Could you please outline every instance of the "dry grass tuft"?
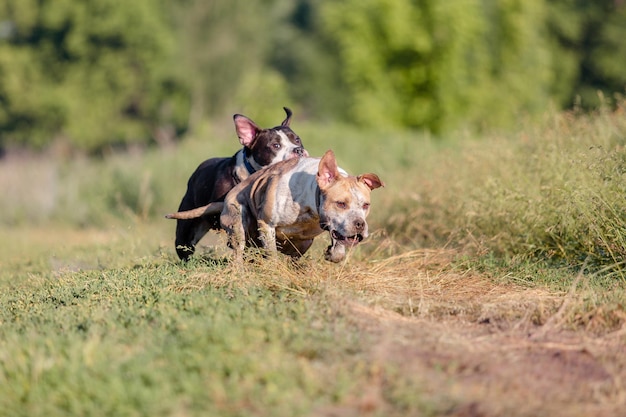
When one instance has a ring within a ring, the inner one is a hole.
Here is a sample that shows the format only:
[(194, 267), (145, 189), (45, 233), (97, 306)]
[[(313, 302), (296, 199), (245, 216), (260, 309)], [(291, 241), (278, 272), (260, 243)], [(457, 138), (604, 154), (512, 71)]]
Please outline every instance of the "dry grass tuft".
[[(550, 283), (556, 279), (572, 283), (576, 275), (561, 269), (558, 277), (539, 279), (535, 274), (545, 273), (542, 269), (487, 268), (487, 272), (474, 262), (458, 261), (466, 258), (467, 254), (456, 249), (409, 249), (390, 238), (375, 232), (358, 250), (351, 251), (343, 263), (333, 264), (323, 260), (323, 251), (328, 242), (322, 236), (302, 260), (294, 262), (284, 256), (268, 257), (250, 253), (248, 262), (241, 266), (232, 265), (228, 260), (230, 251), (224, 248), (223, 236), (217, 235), (211, 242), (211, 248), (197, 267), (180, 267), (181, 274), (187, 275), (184, 286), (174, 290), (193, 291), (208, 286), (241, 290), (258, 287), (299, 297), (320, 296), (339, 306), (353, 301), (407, 318), (432, 319), (440, 322), (459, 320), (468, 323), (479, 323), (495, 331), (516, 330), (532, 333), (548, 323), (551, 333), (566, 329), (583, 329), (597, 335), (618, 331), (626, 322), (626, 313), (619, 300), (624, 291), (618, 288), (604, 296), (593, 283), (593, 276), (582, 276), (572, 291), (565, 285), (554, 286)], [(224, 249), (216, 252), (215, 247)]]
[(588, 299), (592, 290), (581, 287), (569, 292), (555, 291), (546, 288), (517, 285), (508, 280), (497, 279), (470, 269), (460, 270), (451, 266), (457, 253), (451, 250), (420, 249), (408, 251), (385, 259), (362, 260), (351, 256), (343, 264), (331, 264), (316, 256), (295, 262), (283, 256), (263, 257), (259, 254), (251, 254), (248, 262), (243, 265), (224, 264), (217, 268), (181, 269), (181, 273), (189, 274), (181, 291), (193, 291), (206, 286), (244, 290), (257, 287), (301, 297), (322, 294), (340, 304), (355, 302), (408, 318), (433, 319), (438, 321), (455, 320), (488, 325), (494, 329), (515, 329), (529, 331), (550, 324), (546, 330), (557, 331), (564, 328), (595, 326), (596, 331), (604, 332), (617, 330), (626, 319), (626, 314), (620, 315), (620, 310), (589, 306)]

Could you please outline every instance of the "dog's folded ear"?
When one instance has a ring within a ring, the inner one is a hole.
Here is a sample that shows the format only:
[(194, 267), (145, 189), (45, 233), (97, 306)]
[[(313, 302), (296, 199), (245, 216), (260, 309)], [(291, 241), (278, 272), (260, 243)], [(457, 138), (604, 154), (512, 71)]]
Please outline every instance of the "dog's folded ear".
[(328, 150), (321, 159), (319, 164), (317, 176), (317, 182), (320, 188), (321, 189), (325, 189), (331, 185), (339, 178), (340, 174), (336, 161), (335, 156), (332, 150)]
[(239, 138), (241, 144), (246, 147), (250, 147), (261, 128), (255, 124), (252, 120), (240, 114), (235, 114), (233, 117), (237, 135)]
[(289, 127), (291, 118), (292, 116), (292, 111), (288, 108), (287, 107), (283, 107), (283, 108), (286, 113), (286, 118), (281, 124), (281, 126), (285, 127)]
[(375, 174), (371, 173), (365, 173), (367, 174), (358, 175), (357, 180), (364, 183), (371, 189), (369, 190), (373, 190), (380, 187), (384, 187), (385, 185), (383, 181)]

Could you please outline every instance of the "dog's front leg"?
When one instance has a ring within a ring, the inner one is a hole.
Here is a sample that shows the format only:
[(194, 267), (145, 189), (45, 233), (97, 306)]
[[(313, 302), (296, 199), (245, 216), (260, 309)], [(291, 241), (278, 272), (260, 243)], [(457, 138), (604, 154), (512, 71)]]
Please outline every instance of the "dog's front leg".
[(262, 243), (263, 247), (270, 255), (274, 255), (277, 251), (276, 238), (276, 232), (275, 228), (263, 220), (259, 219), (258, 224), (259, 237)]
[(244, 223), (245, 210), (242, 205), (235, 203), (228, 203), (225, 206), (220, 219), (222, 228), (228, 233), (228, 245), (234, 252), (234, 258), (235, 262), (240, 264), (243, 263), (243, 254), (245, 249), (246, 237)]

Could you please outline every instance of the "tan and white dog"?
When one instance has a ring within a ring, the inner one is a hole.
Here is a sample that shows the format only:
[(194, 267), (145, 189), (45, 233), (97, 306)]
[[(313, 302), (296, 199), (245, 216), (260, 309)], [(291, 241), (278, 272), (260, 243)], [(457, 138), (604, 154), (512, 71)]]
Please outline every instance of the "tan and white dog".
[(385, 185), (376, 174), (369, 173), (356, 176), (347, 175), (337, 165), (334, 153), (329, 149), (322, 158), (298, 158), (276, 163), (252, 175), (236, 186), (227, 194), (224, 203), (213, 203), (193, 210), (171, 214), (166, 218), (185, 219), (213, 215), (221, 209), (221, 226), (228, 234), (229, 245), (234, 251), (236, 261), (241, 261), (246, 244), (261, 247), (271, 253), (278, 251), (296, 258), (302, 256), (311, 246), (315, 237), (328, 230), (332, 242), (326, 251), (324, 259), (338, 263), (346, 257), (346, 248), (356, 245), (368, 236), (367, 216), (369, 212), (371, 191)]

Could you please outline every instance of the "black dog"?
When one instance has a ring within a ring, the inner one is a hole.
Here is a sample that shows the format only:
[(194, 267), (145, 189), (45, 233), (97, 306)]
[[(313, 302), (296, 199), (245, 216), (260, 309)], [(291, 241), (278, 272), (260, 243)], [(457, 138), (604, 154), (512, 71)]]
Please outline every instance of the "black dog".
[[(268, 129), (261, 129), (251, 119), (239, 114), (234, 114), (234, 122), (236, 131), (243, 148), (229, 158), (214, 158), (204, 161), (189, 178), (187, 191), (180, 204), (178, 211), (186, 211), (215, 202), (223, 201), (226, 195), (233, 187), (256, 171), (274, 163), (295, 157), (308, 156), (308, 152), (304, 149), (300, 137), (289, 128), (292, 111), (284, 107), (287, 116), (280, 126)], [(196, 244), (211, 229), (216, 230), (220, 229), (220, 216), (216, 215), (186, 220), (177, 220), (175, 245), (179, 259), (186, 260), (194, 253)]]

